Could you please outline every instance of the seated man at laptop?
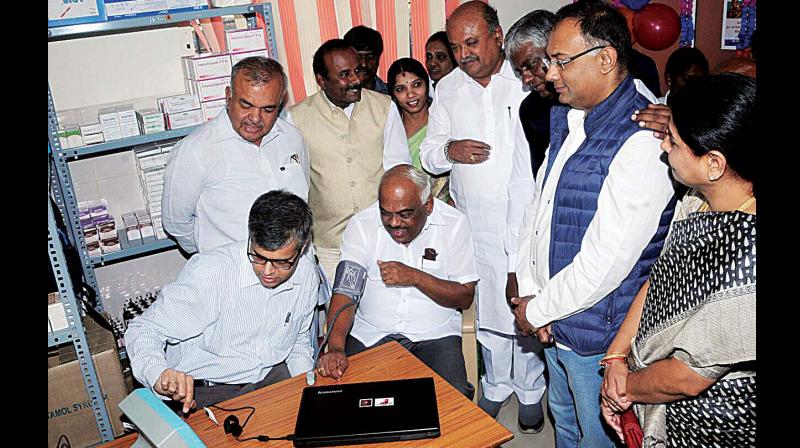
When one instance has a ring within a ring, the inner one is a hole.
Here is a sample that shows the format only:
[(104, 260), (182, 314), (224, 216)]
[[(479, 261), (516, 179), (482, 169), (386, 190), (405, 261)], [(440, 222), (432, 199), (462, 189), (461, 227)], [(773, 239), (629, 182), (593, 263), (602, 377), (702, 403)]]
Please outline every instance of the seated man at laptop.
[(469, 223), (462, 213), (431, 195), (430, 177), (410, 165), (397, 165), (384, 173), (379, 186), (379, 201), (351, 218), (343, 235), (340, 258), (366, 267), (368, 273), (365, 290), (357, 311), (352, 307), (346, 308), (332, 325), (331, 319), (352, 299), (338, 293), (332, 296), (328, 317), (329, 339), (328, 352), (319, 359), (318, 373), (339, 379), (348, 367), (347, 357), (377, 345), (392, 341), (397, 341), (471, 400), (475, 390), (467, 381), (461, 342), (462, 315), (458, 310), (468, 308), (472, 304), (477, 278)]
[(160, 395), (180, 403), (183, 413), (228, 399), (313, 369), (310, 329), (320, 279), (311, 258), (303, 255), (309, 245), (312, 214), (307, 204), (294, 194), (279, 190), (266, 193), (257, 198), (250, 210), (248, 223), (249, 239), (233, 243), (193, 256), (179, 273), (177, 279), (163, 288), (157, 299), (142, 315), (130, 321), (125, 337), (134, 377)]

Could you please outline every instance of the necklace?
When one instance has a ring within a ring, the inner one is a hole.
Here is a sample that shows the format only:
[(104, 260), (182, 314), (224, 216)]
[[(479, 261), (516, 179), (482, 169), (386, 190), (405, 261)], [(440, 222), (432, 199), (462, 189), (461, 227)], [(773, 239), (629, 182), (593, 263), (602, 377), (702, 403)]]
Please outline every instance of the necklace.
[(751, 205), (755, 202), (756, 198), (754, 197), (750, 197), (750, 198), (740, 205), (737, 209), (737, 211), (743, 211), (745, 210)]
[[(750, 197), (735, 210), (743, 212), (745, 210), (756, 201), (756, 197)], [(702, 212), (710, 211), (710, 206), (708, 202), (704, 202), (701, 206), (697, 211)]]

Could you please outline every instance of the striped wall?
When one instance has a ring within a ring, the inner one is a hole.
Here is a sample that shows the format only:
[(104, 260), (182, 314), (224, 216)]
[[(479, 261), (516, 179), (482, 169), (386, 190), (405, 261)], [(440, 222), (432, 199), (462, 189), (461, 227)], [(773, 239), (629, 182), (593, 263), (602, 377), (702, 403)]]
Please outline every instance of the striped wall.
[(353, 26), (364, 25), (380, 31), (384, 41), (384, 52), (380, 60), (379, 75), (384, 81), (389, 66), (396, 59), (410, 56), (424, 63), (424, 44), (428, 37), (436, 31), (444, 30), (445, 18), (465, 0), (254, 0), (253, 3), (271, 3), (273, 12), (279, 59), (286, 69), (289, 80), (289, 105), (296, 104), (318, 90), (312, 67), (313, 55), (317, 48), (326, 40), (342, 36)]

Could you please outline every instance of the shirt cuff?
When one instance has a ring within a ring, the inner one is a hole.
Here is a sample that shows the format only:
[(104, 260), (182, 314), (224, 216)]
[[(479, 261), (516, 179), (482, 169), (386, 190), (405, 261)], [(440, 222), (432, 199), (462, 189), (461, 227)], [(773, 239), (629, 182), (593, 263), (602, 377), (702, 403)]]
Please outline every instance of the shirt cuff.
[(516, 273), (516, 267), (517, 255), (516, 253), (514, 254), (508, 254), (507, 256), (508, 260), (507, 271), (509, 273)]
[(455, 278), (455, 279), (451, 280), (461, 284), (467, 284), (465, 283), (475, 282), (479, 281), (479, 277), (474, 274), (470, 274), (472, 275), (467, 275)]
[(438, 175), (446, 172), (452, 170), (453, 163), (448, 160), (447, 159), (444, 154), (444, 148), (445, 144), (438, 146), (428, 154), (425, 161), (429, 162), (430, 166), (425, 166), (425, 169), (429, 171), (431, 174)]
[(537, 305), (536, 301), (539, 300), (539, 297), (535, 297), (529, 301), (526, 310), (526, 318), (530, 324), (537, 328), (541, 328), (551, 322), (544, 322), (538, 317), (541, 315), (541, 311)]
[(291, 361), (287, 360), (287, 367), (292, 377), (305, 373), (313, 369), (314, 366), (312, 356), (301, 356)]
[(148, 386), (154, 389), (157, 383), (162, 372), (168, 368), (165, 364), (163, 365), (157, 365), (149, 367), (144, 374), (145, 378), (144, 379), (148, 382)]

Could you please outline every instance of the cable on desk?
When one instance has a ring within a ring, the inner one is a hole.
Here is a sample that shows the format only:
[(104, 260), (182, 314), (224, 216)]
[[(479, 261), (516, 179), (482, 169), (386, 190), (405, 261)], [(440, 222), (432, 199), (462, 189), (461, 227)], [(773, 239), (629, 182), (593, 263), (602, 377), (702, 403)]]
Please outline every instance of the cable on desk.
[(231, 415), (226, 418), (224, 428), (225, 432), (233, 435), (238, 442), (242, 442), (252, 440), (257, 440), (261, 442), (266, 442), (276, 440), (294, 440), (294, 434), (290, 434), (280, 437), (272, 437), (265, 435), (260, 435), (243, 439), (239, 439), (239, 437), (252, 416), (256, 410), (253, 406), (248, 406), (239, 408), (229, 409), (214, 405), (208, 406), (227, 412), (233, 412), (247, 409), (251, 411), (241, 426), (239, 424), (238, 419), (235, 415)]

